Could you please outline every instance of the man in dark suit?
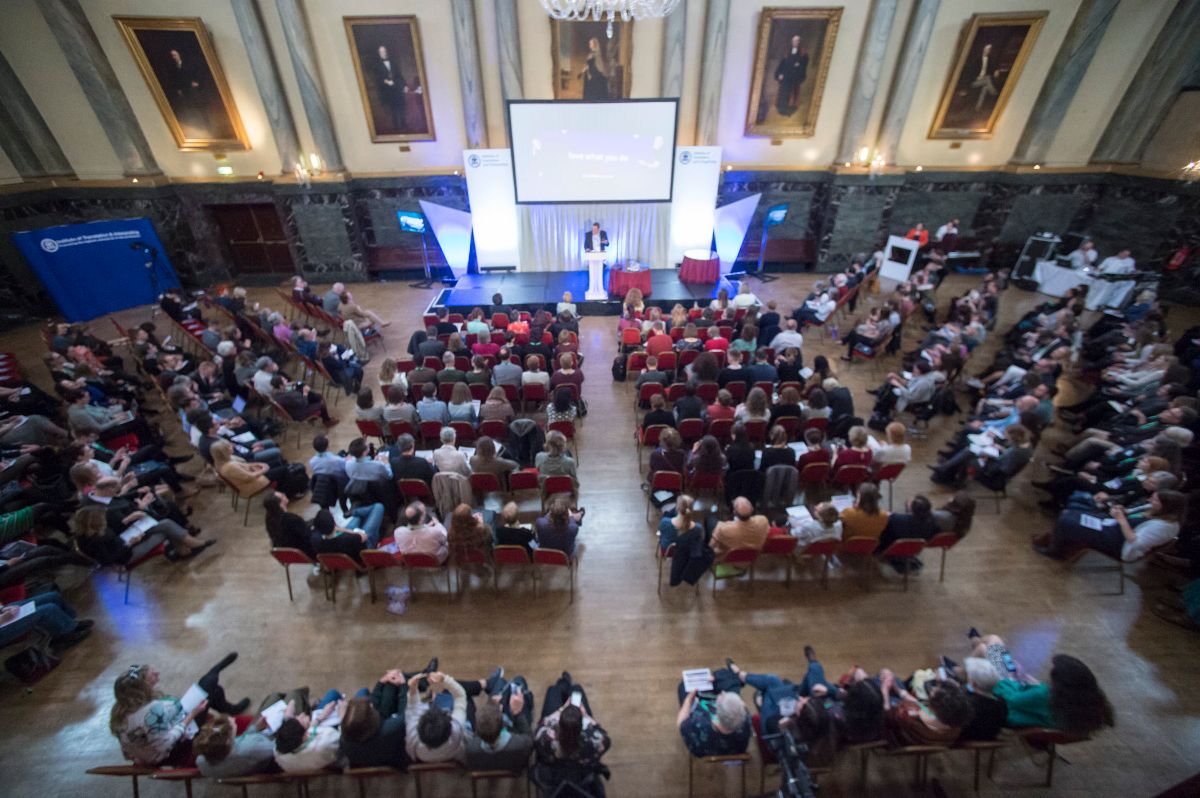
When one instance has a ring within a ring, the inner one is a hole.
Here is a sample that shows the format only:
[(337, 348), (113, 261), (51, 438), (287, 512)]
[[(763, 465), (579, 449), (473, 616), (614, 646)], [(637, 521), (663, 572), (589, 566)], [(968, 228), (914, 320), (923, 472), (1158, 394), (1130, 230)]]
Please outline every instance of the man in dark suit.
[(837, 386), (825, 391), (829, 406), (831, 410), (831, 421), (854, 415), (854, 403), (852, 394), (849, 389), (839, 384), (834, 378), (828, 378), (825, 383), (833, 382)]
[(593, 223), (592, 228), (585, 236), (585, 251), (606, 251), (609, 244), (609, 240), (606, 231), (601, 230), (600, 223)]
[(379, 46), (377, 53), (377, 57), (371, 64), (371, 70), (383, 108), (390, 117), (389, 122), (396, 132), (402, 132), (405, 128), (405, 94), (406, 86), (397, 64), (390, 57), (386, 46)]
[(809, 55), (801, 46), (801, 36), (795, 35), (791, 39), (789, 52), (781, 59), (774, 76), (779, 85), (776, 100), (776, 109), (781, 116), (789, 116), (797, 110), (801, 88), (806, 79)]

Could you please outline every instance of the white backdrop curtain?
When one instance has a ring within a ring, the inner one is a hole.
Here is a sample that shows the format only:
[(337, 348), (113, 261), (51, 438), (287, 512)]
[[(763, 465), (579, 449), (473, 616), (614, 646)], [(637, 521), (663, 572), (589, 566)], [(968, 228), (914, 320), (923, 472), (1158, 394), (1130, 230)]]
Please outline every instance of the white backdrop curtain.
[(572, 271), (586, 268), (582, 260), (584, 237), (594, 222), (598, 222), (609, 237), (609, 265), (622, 264), (635, 260), (651, 268), (670, 267), (668, 259), (670, 203), (623, 203), (619, 204), (539, 204), (518, 206), (521, 227), (520, 262), (522, 271)]

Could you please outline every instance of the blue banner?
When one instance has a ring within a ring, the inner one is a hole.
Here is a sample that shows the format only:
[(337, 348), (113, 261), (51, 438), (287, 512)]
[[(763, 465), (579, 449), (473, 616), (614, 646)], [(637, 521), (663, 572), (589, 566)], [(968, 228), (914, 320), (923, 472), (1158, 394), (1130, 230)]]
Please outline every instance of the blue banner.
[(84, 321), (116, 311), (157, 302), (157, 293), (169, 288), (179, 288), (180, 284), (150, 220), (145, 218), (136, 218), (57, 226), (12, 234), (13, 241), (69, 322)]

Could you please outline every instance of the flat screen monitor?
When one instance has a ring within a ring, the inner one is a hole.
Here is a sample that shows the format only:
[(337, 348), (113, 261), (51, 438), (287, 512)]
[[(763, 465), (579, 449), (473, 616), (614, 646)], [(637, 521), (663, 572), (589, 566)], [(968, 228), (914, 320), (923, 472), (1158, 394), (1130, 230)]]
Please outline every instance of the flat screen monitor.
[(399, 211), (397, 213), (401, 231), (405, 232), (424, 233), (426, 229), (426, 222), (424, 216), (418, 213)]
[(671, 202), (678, 101), (672, 98), (622, 101), (511, 101), (508, 110), (516, 202), (520, 204), (547, 203)]

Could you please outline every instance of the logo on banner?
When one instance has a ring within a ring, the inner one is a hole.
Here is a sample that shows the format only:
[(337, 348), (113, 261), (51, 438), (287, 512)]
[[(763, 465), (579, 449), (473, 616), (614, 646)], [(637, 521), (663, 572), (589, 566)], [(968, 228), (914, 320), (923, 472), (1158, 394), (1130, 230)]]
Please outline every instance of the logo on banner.
[(54, 239), (48, 238), (43, 238), (40, 243), (40, 246), (42, 250), (48, 253), (53, 253), (58, 251), (59, 247), (58, 243)]
[(679, 160), (680, 164), (687, 165), (691, 162), (692, 158), (691, 152), (685, 149), (680, 152)]
[(468, 165), (472, 168), (477, 168), (481, 165), (482, 161), (478, 154), (471, 154), (467, 160)]

